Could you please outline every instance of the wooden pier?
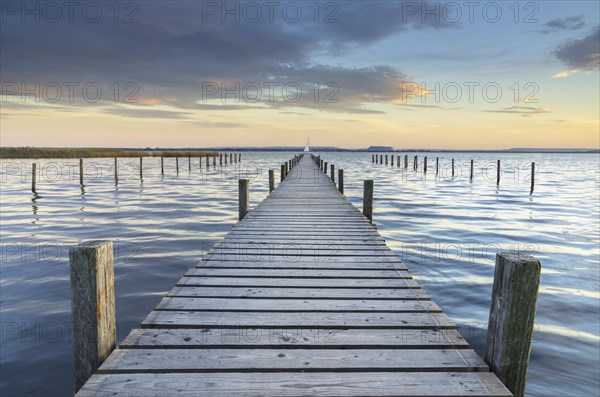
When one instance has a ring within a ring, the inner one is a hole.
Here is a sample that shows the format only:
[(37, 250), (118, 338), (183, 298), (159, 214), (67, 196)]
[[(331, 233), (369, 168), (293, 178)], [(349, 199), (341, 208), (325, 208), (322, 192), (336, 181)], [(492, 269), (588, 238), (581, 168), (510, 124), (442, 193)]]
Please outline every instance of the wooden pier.
[(325, 174), (309, 156), (303, 156), (264, 202), (249, 212), (207, 256), (205, 260), (186, 274), (141, 324), (141, 328), (132, 331), (80, 390), (78, 396), (364, 396), (507, 396), (511, 394), (461, 336), (447, 316), (423, 291), (367, 218), (340, 193), (331, 177)]

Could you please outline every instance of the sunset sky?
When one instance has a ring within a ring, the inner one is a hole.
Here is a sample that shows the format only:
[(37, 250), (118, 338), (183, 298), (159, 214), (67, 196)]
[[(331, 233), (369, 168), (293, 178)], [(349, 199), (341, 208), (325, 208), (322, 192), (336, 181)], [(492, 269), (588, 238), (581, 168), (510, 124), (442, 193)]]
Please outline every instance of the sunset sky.
[(63, 2), (1, 2), (1, 146), (130, 147), (182, 147), (303, 145), (309, 134), (314, 145), (331, 145), (350, 148), (383, 145), (399, 148), (450, 149), (499, 149), (521, 147), (558, 148), (600, 148), (599, 79), (600, 50), (599, 1), (476, 2), (392, 1), (276, 2), (223, 2), (157, 1), (121, 2), (116, 9), (113, 2), (82, 2), (72, 10)]

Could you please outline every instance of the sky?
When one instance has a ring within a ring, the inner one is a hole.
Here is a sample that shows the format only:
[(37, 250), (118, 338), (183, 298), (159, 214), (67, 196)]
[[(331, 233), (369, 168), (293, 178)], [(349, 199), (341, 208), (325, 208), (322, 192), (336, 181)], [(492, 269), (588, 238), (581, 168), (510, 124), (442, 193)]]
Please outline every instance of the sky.
[(1, 1), (0, 6), (0, 142), (1, 146), (106, 147), (302, 146), (309, 135), (313, 145), (358, 148), (374, 145), (427, 149), (600, 148), (600, 2), (596, 1), (319, 1), (78, 1)]

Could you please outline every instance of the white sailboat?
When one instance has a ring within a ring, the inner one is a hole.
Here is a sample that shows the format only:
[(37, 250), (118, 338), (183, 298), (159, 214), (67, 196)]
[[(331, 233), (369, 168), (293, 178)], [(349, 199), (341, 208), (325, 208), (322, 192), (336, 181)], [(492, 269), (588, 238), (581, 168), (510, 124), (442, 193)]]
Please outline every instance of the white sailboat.
[(306, 153), (310, 152), (309, 143), (309, 137), (307, 137), (307, 142), (305, 148), (304, 147), (304, 152)]

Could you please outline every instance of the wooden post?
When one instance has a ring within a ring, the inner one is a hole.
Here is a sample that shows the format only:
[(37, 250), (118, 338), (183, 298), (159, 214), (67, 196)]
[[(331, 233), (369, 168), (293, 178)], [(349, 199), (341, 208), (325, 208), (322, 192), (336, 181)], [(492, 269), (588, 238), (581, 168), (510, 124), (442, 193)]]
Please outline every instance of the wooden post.
[(239, 182), (239, 220), (242, 220), (248, 212), (249, 206), (249, 179), (240, 179)]
[(79, 169), (80, 185), (82, 185), (83, 187), (84, 181), (84, 169), (83, 160), (81, 157), (79, 160)]
[(202, 167), (202, 158), (200, 155), (199, 160), (199, 168), (201, 171)]
[(535, 180), (535, 162), (532, 162), (531, 167), (531, 187), (530, 191), (532, 194), (534, 190)]
[(408, 167), (408, 155), (405, 155), (405, 161), (404, 163), (405, 167), (403, 168), (407, 169)]
[(373, 180), (364, 180), (363, 197), (363, 213), (369, 220), (372, 224), (373, 216)]
[[(223, 155), (221, 152), (219, 155), (219, 165), (222, 166), (223, 164)], [(225, 157), (227, 158), (227, 154)]]
[(284, 181), (285, 177), (285, 165), (282, 164), (281, 166), (280, 175), (280, 180), (281, 182)]
[(418, 168), (418, 157), (416, 154), (414, 157), (414, 170), (416, 171)]
[(192, 157), (188, 156), (188, 170), (191, 171), (191, 158)]
[(270, 169), (268, 175), (269, 173), (269, 193), (273, 191), (275, 189), (274, 174), (274, 170)]
[(238, 153), (238, 157), (237, 161), (240, 162), (241, 162), (241, 160), (242, 154), (240, 153)]
[(390, 157), (391, 163), (391, 167), (395, 166), (394, 165), (394, 155), (391, 155)]
[(385, 158), (385, 164), (387, 167), (388, 163), (388, 156), (386, 153)]
[(161, 165), (161, 175), (164, 175), (164, 158), (162, 155), (160, 159)]
[(397, 167), (400, 167), (401, 163), (401, 157), (399, 154), (397, 157)]
[(113, 244), (109, 241), (93, 241), (79, 245), (69, 250), (70, 271), (70, 279), (72, 295), (71, 305), (72, 309), (73, 344), (75, 377), (75, 391), (78, 391), (114, 349), (116, 342), (115, 298), (114, 289), (114, 263)]
[(474, 162), (472, 158), (470, 161), (470, 181), (473, 181), (474, 169)]
[(338, 169), (338, 189), (341, 194), (344, 194), (344, 184), (343, 169)]
[(424, 173), (427, 173), (427, 156), (425, 156), (424, 159)]
[(213, 156), (213, 167), (216, 167), (216, 156)]
[(118, 180), (118, 161), (116, 157), (114, 159), (114, 177), (115, 181)]
[(383, 154), (381, 154), (380, 157), (380, 164), (383, 164)]
[(497, 160), (497, 184), (498, 186), (500, 182), (501, 170), (501, 165), (500, 160)]
[(285, 168), (285, 177), (287, 177), (289, 173), (289, 167), (287, 162), (284, 164)]
[(372, 154), (372, 163), (375, 163), (375, 155)]
[(176, 158), (176, 172), (179, 173), (179, 162), (178, 157), (174, 157)]
[(231, 164), (232, 162), (233, 164), (233, 153), (230, 153), (229, 156)]
[(452, 177), (454, 177), (455, 173), (455, 163), (453, 158), (452, 160)]
[(208, 171), (209, 168), (209, 158), (207, 154), (206, 159), (206, 167)]
[(375, 159), (375, 163), (378, 164), (378, 155), (376, 154), (374, 155)]
[(436, 176), (438, 175), (439, 171), (439, 159), (440, 158), (436, 157)]
[(506, 387), (517, 397), (524, 396), (534, 323), (537, 297), (540, 279), (541, 263), (533, 257), (519, 252), (497, 253), (488, 329), (485, 361)]
[(330, 175), (331, 179), (334, 183), (335, 185), (335, 165), (331, 164), (330, 167)]
[(326, 176), (327, 174), (328, 166), (328, 162), (324, 162), (323, 172), (324, 172)]
[(32, 165), (32, 179), (31, 190), (34, 194), (36, 191), (36, 171), (37, 165), (38, 164), (34, 163)]
[(139, 167), (140, 179), (143, 179), (143, 157), (140, 157), (139, 162)]

